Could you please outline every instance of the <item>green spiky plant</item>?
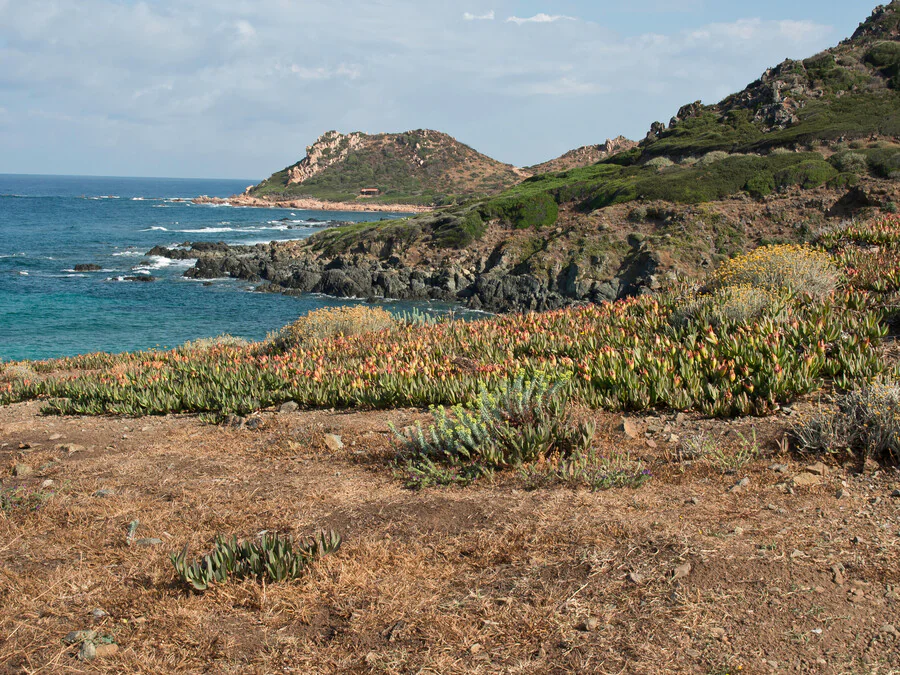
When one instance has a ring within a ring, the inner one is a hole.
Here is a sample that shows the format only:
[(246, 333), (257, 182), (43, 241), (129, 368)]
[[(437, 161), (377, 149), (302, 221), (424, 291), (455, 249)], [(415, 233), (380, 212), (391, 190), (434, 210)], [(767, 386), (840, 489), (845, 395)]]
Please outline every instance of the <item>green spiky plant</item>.
[(339, 549), (342, 542), (340, 535), (333, 531), (323, 531), (316, 536), (296, 541), (291, 537), (272, 533), (265, 533), (256, 540), (238, 541), (237, 537), (216, 536), (212, 551), (198, 560), (190, 560), (187, 544), (180, 553), (171, 554), (170, 559), (179, 578), (197, 591), (206, 591), (212, 584), (223, 582), (230, 577), (237, 579), (252, 577), (273, 582), (292, 580), (301, 576), (312, 562)]

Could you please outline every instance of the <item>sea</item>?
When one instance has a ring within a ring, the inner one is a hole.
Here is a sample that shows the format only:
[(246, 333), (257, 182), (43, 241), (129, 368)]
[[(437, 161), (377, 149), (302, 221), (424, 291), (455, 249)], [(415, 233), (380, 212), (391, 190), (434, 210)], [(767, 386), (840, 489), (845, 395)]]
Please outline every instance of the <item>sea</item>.
[[(102, 351), (109, 352), (172, 348), (187, 341), (227, 334), (256, 341), (315, 309), (366, 302), (311, 294), (296, 297), (254, 292), (252, 284), (227, 278), (204, 282), (184, 278), (183, 274), (193, 261), (176, 261), (145, 255), (154, 245), (172, 246), (199, 241), (251, 244), (306, 238), (334, 221), (367, 221), (398, 217), (406, 214), (312, 211), (191, 204), (191, 199), (200, 195), (226, 197), (243, 191), (254, 180), (217, 180), (18, 175), (0, 174), (0, 360), (44, 359)], [(419, 311), (440, 314), (452, 309), (444, 303), (381, 302), (391, 312)], [(98, 264), (100, 271), (75, 272), (78, 264)], [(155, 282), (128, 281), (128, 277), (154, 276)]]

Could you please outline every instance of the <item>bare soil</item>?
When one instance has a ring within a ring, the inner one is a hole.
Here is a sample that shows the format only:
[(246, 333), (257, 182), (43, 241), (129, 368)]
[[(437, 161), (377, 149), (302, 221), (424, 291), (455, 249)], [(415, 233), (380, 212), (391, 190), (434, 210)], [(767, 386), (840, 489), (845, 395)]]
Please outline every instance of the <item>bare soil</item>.
[[(401, 426), (423, 416), (420, 411), (260, 413), (258, 429), (206, 425), (195, 417), (125, 419), (46, 417), (36, 402), (0, 408), (0, 471), (4, 500), (0, 524), (0, 673), (122, 672), (311, 673), (900, 673), (900, 498), (900, 473), (887, 467), (830, 464), (817, 485), (792, 487), (792, 479), (813, 461), (778, 449), (790, 416), (724, 422), (686, 418), (637, 418), (635, 439), (620, 431), (621, 415), (598, 414), (601, 449), (626, 449), (643, 458), (655, 477), (642, 487), (594, 493), (564, 486), (528, 491), (517, 475), (504, 475), (466, 487), (408, 491), (390, 467), (393, 450), (388, 420)], [(217, 533), (252, 536), (263, 530), (309, 535), (319, 528), (336, 528), (345, 544), (298, 582), (266, 585), (253, 581), (225, 583), (201, 595), (176, 582), (168, 556), (185, 545), (202, 554)], [(735, 447), (754, 432), (765, 455), (733, 476), (708, 462), (686, 459), (671, 434), (685, 439), (704, 431), (721, 447)], [(116, 652), (83, 662), (63, 639), (70, 631), (89, 629), (118, 645)], [(126, 544), (128, 523), (140, 520), (136, 539), (159, 538), (162, 544)], [(346, 447), (331, 453), (322, 441), (325, 433), (340, 434)], [(23, 503), (11, 497), (39, 493)]]

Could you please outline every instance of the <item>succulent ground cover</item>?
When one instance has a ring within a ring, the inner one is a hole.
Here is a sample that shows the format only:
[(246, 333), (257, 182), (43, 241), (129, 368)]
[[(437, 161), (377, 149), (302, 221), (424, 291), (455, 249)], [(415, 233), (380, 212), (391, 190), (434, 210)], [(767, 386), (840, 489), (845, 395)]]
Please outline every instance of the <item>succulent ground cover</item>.
[(709, 415), (763, 414), (829, 383), (841, 387), (882, 374), (886, 367), (877, 350), (888, 329), (884, 322), (896, 288), (900, 218), (889, 216), (867, 223), (856, 223), (822, 237), (820, 248), (767, 246), (728, 262), (710, 278), (709, 288), (744, 287), (783, 294), (784, 302), (767, 304), (746, 316), (733, 312), (711, 320), (705, 312), (684, 315), (683, 309), (710, 289), (677, 287), (659, 294), (541, 313), (507, 315), (469, 322), (456, 321), (427, 325), (412, 321), (388, 322), (379, 315), (370, 330), (353, 335), (350, 329), (320, 338), (244, 345), (230, 341), (202, 349), (87, 356), (28, 365), (39, 374), (31, 379), (20, 367), (7, 368), (11, 376), (0, 387), (3, 403), (40, 398), (48, 411), (64, 414), (155, 414), (180, 413), (245, 414), (291, 400), (304, 407), (381, 408), (458, 404), (473, 400), (482, 387), (495, 388), (520, 374), (562, 382), (573, 399), (590, 407), (610, 410), (693, 409)]

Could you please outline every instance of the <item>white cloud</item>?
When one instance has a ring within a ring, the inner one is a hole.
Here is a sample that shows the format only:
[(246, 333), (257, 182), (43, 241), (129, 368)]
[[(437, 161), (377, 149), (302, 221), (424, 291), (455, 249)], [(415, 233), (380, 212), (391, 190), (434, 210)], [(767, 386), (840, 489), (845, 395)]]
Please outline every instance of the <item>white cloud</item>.
[(526, 86), (514, 93), (529, 95), (552, 96), (575, 96), (607, 94), (612, 91), (611, 87), (588, 82), (581, 82), (575, 77), (564, 77), (554, 81), (537, 83)]
[(562, 15), (549, 15), (545, 13), (540, 13), (531, 17), (525, 18), (514, 16), (507, 18), (506, 21), (520, 25), (527, 23), (552, 23), (560, 20), (577, 21), (578, 19), (574, 17)]
[(333, 69), (324, 67), (318, 67), (312, 68), (295, 64), (291, 64), (289, 69), (292, 74), (302, 80), (317, 81), (323, 81), (337, 78), (356, 79), (361, 75), (360, 69), (356, 66), (352, 65), (342, 64)]
[(481, 15), (477, 15), (466, 11), (463, 15), (463, 19), (467, 21), (486, 20), (495, 20), (495, 12), (493, 10)]

